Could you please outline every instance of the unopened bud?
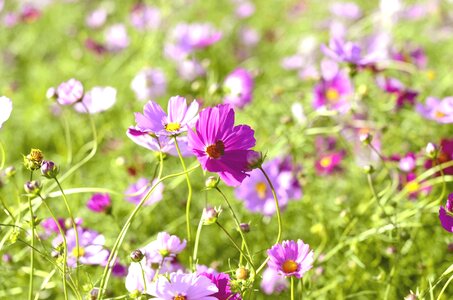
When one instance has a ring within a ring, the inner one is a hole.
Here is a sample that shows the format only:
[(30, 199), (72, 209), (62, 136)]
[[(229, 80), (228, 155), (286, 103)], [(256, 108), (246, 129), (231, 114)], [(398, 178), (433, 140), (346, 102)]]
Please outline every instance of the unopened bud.
[(97, 287), (93, 288), (90, 292), (90, 299), (93, 300), (97, 300), (99, 295), (99, 288), (95, 288)]
[(50, 100), (55, 100), (57, 97), (56, 89), (54, 87), (51, 87), (47, 90), (46, 94), (46, 98)]
[(373, 166), (371, 165), (367, 165), (363, 167), (363, 169), (366, 174), (370, 174), (374, 173), (375, 170)]
[(41, 188), (41, 183), (40, 185), (39, 181), (33, 180), (34, 181), (29, 181), (24, 184), (24, 189), (27, 194), (36, 195), (40, 192)]
[(213, 189), (217, 188), (218, 185), (220, 181), (219, 177), (213, 176), (211, 176), (207, 178), (205, 182), (205, 188), (208, 189)]
[(143, 259), (144, 255), (142, 251), (138, 249), (136, 250), (134, 250), (130, 255), (131, 260), (134, 262), (139, 262)]
[(50, 178), (54, 178), (58, 175), (59, 171), (59, 167), (52, 161), (43, 161), (41, 167), (41, 172), (43, 176), (50, 179)]
[(5, 168), (4, 172), (6, 176), (6, 177), (10, 178), (14, 176), (16, 173), (16, 168), (14, 166), (10, 166), (6, 168)]
[(247, 159), (248, 169), (251, 170), (258, 168), (259, 168), (262, 166), (264, 159), (264, 158), (261, 152), (253, 151), (254, 150), (247, 152)]
[(248, 223), (241, 223), (240, 226), (241, 231), (245, 233), (251, 232), (250, 231), (250, 224)]
[(249, 276), (249, 271), (245, 267), (241, 267), (237, 269), (235, 273), (236, 274), (236, 278), (240, 280), (247, 280)]
[(217, 219), (221, 212), (221, 208), (218, 208), (208, 207), (203, 209), (202, 219), (203, 225), (210, 225), (216, 223)]
[(43, 157), (42, 151), (38, 149), (31, 149), (30, 153), (28, 155), (24, 156), (24, 166), (29, 170), (36, 170), (40, 168), (42, 163)]
[(372, 142), (373, 138), (373, 136), (369, 133), (362, 133), (360, 134), (359, 135), (359, 139), (364, 145), (368, 145)]
[(438, 148), (435, 144), (431, 143), (428, 143), (426, 147), (425, 152), (428, 157), (432, 159), (436, 159), (438, 155)]

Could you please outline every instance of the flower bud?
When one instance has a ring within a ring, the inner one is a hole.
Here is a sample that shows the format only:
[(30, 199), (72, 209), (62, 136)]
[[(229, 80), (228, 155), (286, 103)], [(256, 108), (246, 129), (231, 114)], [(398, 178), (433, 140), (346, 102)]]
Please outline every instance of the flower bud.
[(236, 278), (240, 280), (244, 280), (248, 279), (249, 275), (249, 270), (244, 267), (240, 267), (236, 270), (235, 275), (236, 273)]
[(431, 143), (428, 143), (426, 147), (425, 152), (428, 157), (432, 159), (436, 159), (438, 155), (438, 148), (435, 144)]
[(24, 184), (24, 189), (27, 194), (36, 195), (41, 191), (41, 184), (38, 182), (40, 181), (32, 180), (34, 181), (29, 181)]
[(134, 250), (130, 255), (131, 260), (134, 262), (139, 262), (143, 259), (144, 255), (142, 251), (138, 249), (136, 250)]
[(253, 151), (254, 150), (247, 152), (247, 159), (248, 169), (251, 170), (258, 168), (260, 168), (264, 160), (264, 158), (261, 152)]
[(205, 188), (208, 189), (213, 189), (217, 188), (218, 185), (220, 181), (219, 177), (213, 176), (211, 176), (207, 178), (205, 182)]
[(4, 172), (6, 176), (6, 177), (10, 178), (14, 176), (15, 176), (16, 172), (16, 168), (14, 166), (10, 166), (6, 168), (5, 168)]
[(36, 170), (40, 168), (42, 163), (43, 157), (42, 151), (38, 149), (31, 149), (30, 153), (28, 155), (24, 156), (24, 165), (27, 169), (32, 171)]
[(56, 89), (54, 87), (51, 87), (47, 90), (46, 94), (46, 98), (50, 100), (55, 100), (57, 97)]
[(363, 169), (366, 174), (370, 174), (374, 173), (375, 170), (373, 166), (371, 165), (367, 165), (363, 167)]
[(58, 175), (59, 171), (59, 167), (52, 161), (43, 161), (41, 167), (41, 172), (44, 177), (49, 178), (49, 179), (54, 178)]
[(203, 209), (202, 219), (203, 225), (209, 225), (214, 224), (217, 220), (221, 212), (221, 208), (218, 208), (208, 207)]
[(99, 295), (99, 288), (95, 288), (97, 287), (93, 288), (90, 292), (90, 299), (93, 300), (97, 300)]
[(250, 224), (248, 223), (240, 223), (240, 227), (242, 232), (246, 233), (250, 232)]
[(366, 132), (368, 133), (363, 133), (359, 134), (359, 139), (362, 144), (366, 145), (370, 145), (371, 141), (372, 143), (373, 137), (370, 133)]

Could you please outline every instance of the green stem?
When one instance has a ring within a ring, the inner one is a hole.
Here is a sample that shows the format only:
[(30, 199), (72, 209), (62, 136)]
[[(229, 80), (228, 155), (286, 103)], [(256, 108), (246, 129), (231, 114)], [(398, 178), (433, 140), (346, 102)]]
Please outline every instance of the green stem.
[(218, 222), (215, 223), (222, 229), (222, 230), (227, 236), (230, 241), (233, 245), (239, 252), (240, 254), (244, 256), (244, 257), (250, 265), (252, 268), (253, 274), (253, 278), (255, 275), (255, 270), (252, 262), (247, 255), (245, 255), (241, 249), (236, 243), (233, 239), (232, 237), (224, 227)]
[(440, 300), (444, 292), (450, 283), (453, 279), (453, 274), (448, 280), (445, 285), (444, 285), (437, 298), (437, 300)]
[(378, 196), (373, 184), (371, 176), (371, 174), (367, 174), (367, 178), (370, 189), (372, 192), (373, 196), (382, 212), (393, 226), (396, 228), (396, 226), (392, 219), (390, 217), (386, 212), (385, 209), (380, 202), (379, 196)]
[(76, 249), (76, 256), (75, 254), (76, 260), (76, 283), (78, 286), (79, 280), (79, 260), (80, 248), (78, 231), (77, 226), (66, 196), (64, 191), (60, 183), (57, 178), (58, 177), (53, 177), (56, 182), (62, 194), (63, 199), (66, 207), (69, 214), (73, 229), (75, 234)]
[(118, 252), (119, 247), (121, 246), (127, 232), (134, 218), (137, 214), (143, 205), (148, 199), (157, 186), (162, 182), (166, 180), (171, 178), (180, 176), (185, 174), (191, 172), (196, 169), (200, 165), (196, 165), (185, 172), (182, 172), (168, 175), (159, 179), (151, 188), (148, 192), (142, 199), (132, 212), (123, 226), (121, 231), (118, 236), (115, 242), (111, 251), (101, 279), (100, 284), (98, 299), (101, 300), (109, 280), (112, 266), (112, 262), (116, 259)]
[[(255, 269), (252, 257), (246, 240), (243, 232), (240, 226), (240, 224), (239, 220), (236, 215), (230, 203), (224, 193), (217, 187), (215, 189), (219, 192), (227, 204), (235, 222), (237, 229), (238, 230), (243, 242), (249, 259), (246, 259), (250, 262), (253, 269), (254, 271)], [(241, 254), (243, 253), (241, 252), (240, 252)]]
[[(186, 173), (186, 179), (188, 190), (187, 200), (186, 207), (186, 227), (188, 240), (188, 244), (190, 244), (191, 240), (190, 216), (190, 210), (192, 194), (192, 189), (190, 180), (189, 175), (190, 174)], [(176, 136), (174, 136), (174, 139), (177, 152), (182, 166), (184, 171), (187, 171), (186, 166), (179, 147)]]
[(32, 232), (31, 233), (31, 246), (30, 263), (30, 267), (29, 286), (28, 299), (31, 300), (33, 299), (33, 293), (34, 273), (34, 244), (35, 240), (34, 236), (35, 232), (35, 227), (33, 211), (31, 202), (31, 198), (29, 195), (28, 199), (28, 203), (30, 214), (30, 223)]
[(290, 287), (291, 291), (291, 300), (295, 300), (295, 293), (294, 280), (294, 276), (291, 276), (290, 280), (291, 288)]
[(197, 258), (199, 243), (202, 229), (203, 225), (203, 217), (201, 217), (197, 228), (197, 232), (196, 234), (194, 247), (193, 256), (193, 271), (195, 271), (195, 267), (197, 263)]
[(68, 299), (66, 278), (67, 266), (67, 243), (65, 233), (61, 227), (56, 217), (45, 200), (39, 193), (38, 195), (41, 199), (51, 215), (52, 218), (56, 224), (61, 235), (63, 240), (63, 246), (64, 250), (63, 257), (63, 269), (62, 273), (64, 297), (66, 299)]

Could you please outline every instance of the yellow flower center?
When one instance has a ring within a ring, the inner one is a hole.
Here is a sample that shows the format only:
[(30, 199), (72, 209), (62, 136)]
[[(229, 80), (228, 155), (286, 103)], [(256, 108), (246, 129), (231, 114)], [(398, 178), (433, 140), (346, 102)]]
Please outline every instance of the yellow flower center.
[(411, 181), (406, 184), (406, 189), (411, 193), (417, 192), (418, 191), (420, 186), (419, 187), (419, 183), (415, 180)]
[(219, 139), (216, 143), (211, 145), (207, 146), (205, 151), (208, 155), (210, 158), (217, 159), (221, 157), (224, 153), (224, 147), (225, 149), (224, 143), (220, 140)]
[(181, 127), (182, 126), (178, 123), (168, 123), (164, 126), (165, 128), (168, 132), (173, 132), (178, 131)]
[(320, 161), (320, 165), (325, 168), (330, 166), (332, 163), (332, 158), (331, 156), (327, 156), (323, 158)]
[(177, 294), (174, 298), (173, 296), (173, 300), (186, 300), (187, 298), (186, 296), (179, 294)]
[(431, 81), (435, 79), (436, 75), (435, 71), (431, 70), (428, 70), (426, 73), (426, 75), (428, 79), (429, 80)]
[(435, 117), (438, 119), (440, 119), (446, 116), (446, 114), (441, 111), (436, 111), (435, 113)]
[(85, 252), (85, 250), (81, 247), (75, 247), (72, 251), (72, 253), (74, 257), (79, 258), (83, 256), (84, 256)]
[(296, 272), (298, 268), (298, 264), (293, 260), (286, 260), (283, 265), (282, 268), (283, 272), (287, 273), (291, 273)]
[(259, 198), (261, 199), (265, 199), (266, 195), (267, 187), (265, 183), (263, 182), (259, 182), (255, 185), (255, 189), (257, 193)]
[(332, 88), (328, 88), (326, 92), (325, 91), (325, 95), (328, 101), (333, 102), (337, 102), (339, 99), (340, 94), (339, 93), (336, 89)]

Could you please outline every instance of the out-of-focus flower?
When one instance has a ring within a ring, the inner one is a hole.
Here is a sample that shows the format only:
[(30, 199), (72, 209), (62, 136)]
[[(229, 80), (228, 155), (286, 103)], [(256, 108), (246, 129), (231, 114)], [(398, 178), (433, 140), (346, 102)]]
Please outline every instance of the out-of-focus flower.
[[(133, 293), (137, 291), (145, 293), (149, 291), (156, 271), (151, 267), (151, 263), (148, 263), (146, 257), (139, 262), (132, 262), (129, 267), (125, 281), (125, 286), (127, 290), (131, 293)], [(146, 285), (146, 290), (144, 289)]]
[(249, 17), (253, 15), (255, 11), (255, 6), (251, 1), (245, 0), (232, 0), (235, 6), (235, 15), (239, 18), (244, 19)]
[(322, 75), (322, 79), (314, 88), (314, 98), (313, 105), (315, 109), (326, 108), (330, 110), (335, 110), (341, 113), (346, 113), (350, 108), (350, 103), (349, 98), (351, 98), (354, 90), (353, 85), (349, 77), (345, 72), (338, 69), (338, 65), (332, 61), (324, 60), (321, 65)]
[(131, 88), (134, 92), (138, 100), (143, 101), (150, 99), (154, 99), (158, 98), (162, 96), (166, 93), (167, 85), (165, 74), (159, 69), (149, 68), (145, 68), (138, 73), (134, 78), (131, 83)]
[(339, 17), (342, 17), (348, 19), (354, 20), (359, 18), (363, 15), (362, 14), (360, 7), (356, 4), (352, 2), (334, 2), (330, 7), (330, 9), (331, 13)]
[(182, 240), (175, 235), (171, 235), (166, 232), (160, 232), (157, 236), (156, 240), (147, 245), (145, 248), (147, 252), (152, 251), (159, 253), (163, 257), (171, 256), (175, 256), (184, 250), (187, 244), (186, 240)]
[(289, 287), (289, 283), (287, 279), (277, 271), (269, 267), (263, 272), (262, 279), (260, 286), (264, 293), (268, 295), (273, 294), (278, 294), (282, 292), (288, 288)]
[(209, 46), (215, 43), (221, 39), (222, 33), (214, 28), (211, 24), (205, 23), (195, 23), (193, 24), (179, 23), (170, 33), (169, 39), (165, 46), (165, 55), (170, 58), (178, 62), (187, 57), (191, 53), (198, 49), (201, 49)]
[(407, 88), (397, 79), (380, 76), (376, 78), (377, 85), (384, 91), (388, 93), (396, 95), (396, 107), (399, 108), (403, 107), (405, 104), (414, 105), (417, 95), (418, 97), (418, 92), (414, 90)]
[(125, 26), (126, 25), (118, 23), (120, 24), (116, 24), (112, 25), (106, 29), (105, 34), (105, 40), (106, 48), (110, 51), (114, 52), (118, 52), (128, 47), (130, 42), (129, 39), (127, 31)]
[(81, 100), (83, 96), (84, 92), (84, 90), (83, 86), (81, 82), (73, 78), (65, 82), (61, 83), (58, 87), (56, 92), (57, 94), (57, 102), (62, 105), (71, 105)]
[(416, 108), (419, 113), (424, 117), (428, 119), (433, 120), (439, 123), (453, 123), (453, 97), (447, 97), (442, 100), (440, 100), (434, 97), (428, 97), (424, 106), (422, 103), (417, 104)]
[(8, 98), (4, 96), (0, 97), (0, 128), (2, 127), (3, 123), (7, 121), (9, 118), (11, 114), (13, 108), (12, 101)]
[(152, 285), (154, 285), (151, 289), (151, 295), (157, 297), (157, 299), (166, 300), (182, 299), (199, 300), (214, 300), (218, 299), (212, 295), (217, 293), (218, 289), (214, 283), (212, 283), (210, 279), (204, 276), (200, 276), (194, 273), (186, 274), (178, 272), (169, 274), (169, 278), (163, 277), (158, 277), (157, 281)]
[(405, 48), (400, 51), (399, 52), (395, 51), (391, 54), (392, 59), (398, 61), (414, 64), (417, 68), (421, 69), (425, 69), (427, 65), (427, 57), (425, 51), (421, 48), (420, 47), (413, 49), (415, 48), (408, 46), (410, 47)]
[(107, 50), (104, 45), (90, 38), (87, 38), (85, 41), (85, 47), (94, 54), (101, 55), (108, 51)]
[[(45, 236), (46, 238), (53, 234), (58, 234), (59, 232), (58, 226), (57, 225), (53, 218), (48, 218), (41, 221), (40, 224), (44, 229)], [(63, 231), (66, 231), (65, 221), (66, 220), (62, 218), (58, 218), (57, 221), (58, 221), (58, 225), (61, 227)]]
[(248, 154), (255, 145), (254, 131), (248, 125), (240, 125), (234, 126), (234, 111), (232, 107), (226, 104), (207, 108), (201, 111), (195, 127), (195, 131), (189, 130), (188, 134), (189, 142), (189, 146), (197, 157), (203, 169), (212, 172), (217, 172), (222, 180), (228, 185), (237, 186), (247, 177), (248, 165), (247, 158)]
[[(77, 226), (77, 230), (79, 243), (79, 248), (76, 247), (76, 235), (74, 229), (72, 228), (66, 231), (66, 239), (68, 250), (67, 264), (71, 267), (76, 267), (76, 262), (78, 258), (79, 264), (92, 265), (98, 265), (105, 266), (109, 256), (109, 251), (104, 247), (105, 241), (105, 237), (97, 232), (93, 230), (88, 229)], [(52, 242), (53, 247), (56, 248), (63, 242), (61, 235), (58, 235)]]
[(107, 110), (111, 108), (115, 104), (117, 92), (115, 88), (111, 87), (94, 87), (89, 91), (85, 94), (81, 102), (77, 102), (74, 106), (75, 110), (81, 113), (87, 113), (94, 114), (102, 112)]
[(279, 244), (277, 244), (267, 251), (269, 256), (268, 267), (278, 272), (278, 274), (286, 276), (294, 276), (297, 278), (301, 278), (306, 272), (312, 268), (313, 264), (313, 251), (309, 249), (309, 245), (300, 240), (295, 241), (291, 240), (287, 240)]
[(242, 299), (240, 295), (238, 293), (234, 293), (231, 291), (230, 284), (230, 277), (228, 274), (224, 273), (219, 273), (215, 274), (211, 273), (204, 272), (206, 273), (201, 273), (200, 276), (203, 276), (209, 278), (214, 285), (218, 288), (218, 292), (217, 292), (211, 296), (215, 297), (216, 299), (223, 300), (238, 300)]
[(399, 160), (399, 167), (401, 171), (408, 173), (408, 172), (412, 172), (416, 167), (416, 158), (414, 153), (409, 152), (403, 157)]
[(92, 195), (92, 197), (88, 200), (87, 204), (87, 208), (94, 212), (100, 213), (101, 212), (107, 212), (110, 210), (111, 206), (111, 199), (109, 194), (107, 193), (96, 193)]
[(193, 81), (198, 78), (203, 76), (206, 74), (206, 70), (198, 60), (194, 58), (187, 58), (185, 59), (184, 59), (179, 62), (177, 67), (178, 73), (181, 78), (182, 79), (186, 81)]
[(439, 213), (439, 217), (442, 227), (446, 230), (453, 233), (453, 193), (450, 193), (448, 197), (445, 207), (441, 206), (440, 205)]
[[(254, 170), (250, 173), (250, 177), (245, 178), (241, 185), (235, 189), (235, 194), (238, 199), (244, 202), (246, 208), (253, 212), (258, 212), (268, 216), (275, 214), (276, 210), (275, 201), (273, 197), (272, 192), (264, 175), (260, 170)], [(290, 199), (299, 199), (302, 194), (301, 187), (297, 179), (296, 174), (297, 168), (293, 166), (289, 157), (284, 158), (276, 158), (263, 164), (263, 168), (273, 184), (279, 201), (280, 209), (285, 209)]]
[[(430, 159), (425, 162), (425, 168), (429, 169), (430, 168), (434, 166), (448, 162), (453, 160), (453, 138), (451, 139), (443, 139), (441, 140), (436, 159)], [(453, 175), (453, 166), (446, 168), (443, 169), (443, 173), (446, 175)], [(435, 175), (439, 176), (442, 174), (439, 172)]]
[(315, 167), (318, 174), (323, 175), (327, 175), (332, 173), (336, 170), (338, 170), (340, 164), (343, 159), (344, 155), (343, 152), (334, 152), (330, 153), (322, 154), (319, 159), (316, 160)]
[(103, 26), (107, 18), (107, 10), (103, 8), (99, 8), (94, 10), (89, 13), (85, 20), (86, 25), (89, 27), (94, 29)]
[[(132, 184), (127, 188), (125, 192), (126, 200), (132, 203), (137, 204), (141, 201), (144, 196), (148, 193), (152, 186), (156, 184), (158, 180), (156, 178), (150, 186), (150, 181), (145, 178), (140, 178), (136, 183)], [(148, 199), (143, 205), (151, 205), (158, 202), (162, 200), (163, 196), (164, 185), (163, 183), (159, 183), (151, 194)]]
[(234, 107), (242, 108), (251, 102), (254, 84), (253, 78), (250, 72), (242, 68), (237, 68), (227, 76), (223, 84), (224, 95), (223, 102), (229, 104), (230, 104)]
[(112, 270), (112, 275), (116, 277), (126, 277), (128, 273), (127, 267), (124, 265), (118, 262), (117, 262), (113, 265)]
[(136, 29), (141, 30), (151, 30), (156, 29), (159, 27), (161, 20), (161, 14), (159, 9), (155, 7), (146, 5), (145, 3), (138, 3), (134, 5), (130, 14), (130, 20), (132, 24)]
[(159, 104), (153, 101), (149, 101), (144, 107), (144, 114), (139, 113), (135, 113), (135, 118), (137, 126), (140, 130), (158, 135), (174, 136), (186, 131), (193, 126), (197, 119), (197, 116), (199, 105), (195, 99), (188, 107), (186, 99), (180, 96), (175, 96), (170, 98), (167, 109), (168, 115), (163, 111)]
[[(178, 154), (175, 143), (174, 139), (170, 137), (164, 136), (153, 136), (148, 133), (150, 132), (142, 131), (136, 127), (130, 127), (126, 133), (129, 138), (137, 144), (152, 151), (160, 152), (174, 156), (178, 156)], [(182, 156), (193, 156), (192, 151), (188, 147), (188, 138), (184, 136), (178, 136), (177, 139), (178, 145)]]

